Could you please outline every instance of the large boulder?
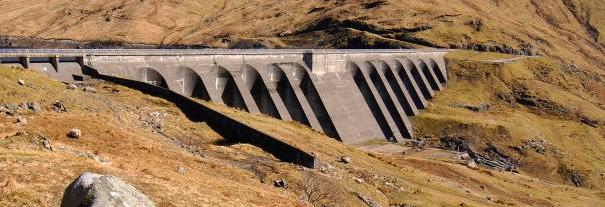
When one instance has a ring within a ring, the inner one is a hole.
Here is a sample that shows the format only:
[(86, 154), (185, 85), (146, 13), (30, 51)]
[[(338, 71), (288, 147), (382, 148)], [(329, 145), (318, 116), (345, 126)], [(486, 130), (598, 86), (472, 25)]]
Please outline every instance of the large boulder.
[(68, 186), (65, 191), (62, 200), (61, 207), (78, 207), (82, 206), (89, 207), (152, 207), (156, 205), (145, 195), (132, 186), (113, 176), (95, 174), (86, 172), (81, 175)]

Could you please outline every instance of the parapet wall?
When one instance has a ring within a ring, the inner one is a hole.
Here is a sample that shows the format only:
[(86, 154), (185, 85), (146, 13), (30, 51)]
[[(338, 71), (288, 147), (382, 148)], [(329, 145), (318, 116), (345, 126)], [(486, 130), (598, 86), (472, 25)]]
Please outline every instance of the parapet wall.
[(447, 80), (447, 72), (444, 57), (446, 50), (0, 50), (0, 61), (6, 64), (17, 64), (40, 71), (65, 82), (72, 82), (82, 74), (82, 66), (90, 67), (105, 77), (113, 77), (145, 83), (170, 90), (182, 95), (224, 104), (254, 113), (266, 114), (279, 119), (298, 121), (341, 141), (351, 144), (377, 139), (384, 139), (400, 142), (413, 136), (408, 116), (413, 116), (427, 106), (427, 101), (442, 89)]

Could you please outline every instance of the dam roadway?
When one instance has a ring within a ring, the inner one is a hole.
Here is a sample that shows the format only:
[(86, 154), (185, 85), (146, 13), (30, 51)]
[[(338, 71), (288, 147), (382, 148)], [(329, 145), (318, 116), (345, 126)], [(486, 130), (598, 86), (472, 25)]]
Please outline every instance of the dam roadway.
[(297, 121), (347, 144), (354, 144), (376, 139), (384, 139), (395, 142), (401, 142), (413, 136), (411, 124), (408, 117), (416, 115), (427, 106), (427, 101), (443, 88), (447, 80), (447, 71), (444, 56), (449, 50), (428, 49), (418, 50), (315, 50), (293, 49), (254, 49), (236, 50), (218, 49), (184, 50), (172, 49), (30, 49), (0, 49), (0, 64), (28, 68), (39, 72), (66, 83), (82, 81), (95, 74), (141, 82), (167, 89), (182, 95), (223, 104), (253, 113), (268, 115), (279, 119)]

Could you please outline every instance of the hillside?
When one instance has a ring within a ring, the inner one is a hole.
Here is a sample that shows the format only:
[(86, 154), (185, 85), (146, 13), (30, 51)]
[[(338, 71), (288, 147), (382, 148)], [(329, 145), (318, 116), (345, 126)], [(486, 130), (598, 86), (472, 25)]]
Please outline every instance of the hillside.
[[(87, 171), (118, 176), (139, 189), (159, 206), (365, 206), (376, 203), (382, 206), (605, 206), (605, 52), (605, 2), (601, 0), (327, 0), (69, 0), (0, 0), (0, 47), (69, 48), (153, 47), (280, 48), (415, 48), (432, 47), (465, 49), (447, 54), (449, 81), (422, 112), (411, 119), (416, 137), (403, 144), (371, 142), (350, 147), (300, 124), (247, 113), (223, 105), (199, 101), (204, 105), (317, 156), (321, 164), (316, 170), (282, 162), (256, 146), (226, 140), (216, 131), (204, 123), (193, 122), (171, 102), (124, 87), (100, 81), (85, 83), (96, 91), (70, 90), (63, 84), (28, 70), (0, 67), (0, 206), (58, 206), (66, 186), (81, 173)], [(65, 133), (72, 128), (82, 129), (81, 139), (69, 139)], [(274, 180), (284, 179), (289, 187), (274, 187)], [(41, 106), (38, 112), (28, 108), (28, 103)], [(350, 157), (353, 162), (346, 164), (340, 161), (342, 156)], [(16, 84), (18, 79), (24, 79), (25, 85)]]
[[(541, 98), (566, 107), (569, 101), (580, 106), (575, 113), (558, 118), (541, 108), (532, 109), (522, 105), (511, 108), (505, 101), (494, 98), (494, 92), (507, 92), (504, 87), (489, 84), (483, 77), (509, 84), (550, 84), (554, 87), (571, 86), (579, 77), (572, 77), (563, 86), (544, 76), (526, 79), (514, 75), (525, 74), (540, 69), (549, 69), (555, 75), (562, 71), (545, 60), (531, 60), (497, 66), (482, 61), (500, 57), (493, 54), (480, 55), (462, 52), (450, 55), (452, 78), (450, 83), (424, 114), (412, 120), (418, 127), (418, 140), (429, 140), (425, 146), (399, 145), (377, 142), (353, 147), (345, 145), (297, 123), (280, 121), (269, 117), (250, 114), (223, 106), (200, 101), (206, 105), (267, 133), (277, 136), (317, 155), (321, 164), (317, 169), (309, 169), (281, 162), (254, 146), (230, 142), (202, 123), (191, 122), (172, 103), (122, 87), (101, 82), (91, 84), (97, 92), (66, 89), (64, 85), (27, 70), (2, 68), (0, 74), (1, 104), (15, 106), (18, 116), (3, 113), (0, 117), (0, 159), (3, 166), (0, 170), (0, 206), (57, 206), (65, 187), (79, 174), (85, 171), (116, 175), (133, 184), (160, 206), (228, 206), (240, 205), (265, 206), (300, 206), (313, 205), (344, 206), (363, 206), (366, 200), (385, 206), (391, 205), (436, 206), (470, 206), (525, 205), (556, 206), (560, 205), (597, 206), (604, 202), (602, 162), (603, 140), (595, 137), (603, 137), (603, 107), (580, 99), (592, 97), (587, 94), (542, 94), (531, 89), (525, 92), (539, 94)], [(518, 174), (484, 167), (477, 169), (467, 167), (466, 161), (456, 158), (461, 154), (441, 143), (444, 137), (467, 139), (469, 148), (480, 154), (486, 143), (492, 144), (516, 162)], [(545, 154), (536, 154), (528, 147), (523, 157), (506, 147), (520, 145), (529, 137), (548, 142)], [(490, 104), (490, 111), (478, 113), (450, 106), (454, 103), (478, 104), (480, 100)], [(81, 139), (70, 139), (65, 135), (70, 128), (80, 128), (83, 132)], [(17, 106), (24, 102), (36, 102), (42, 107), (39, 112)], [(514, 126), (519, 120), (539, 124), (528, 129)], [(286, 179), (289, 188), (273, 187), (273, 180)], [(595, 128), (581, 123), (580, 116), (597, 121)], [(582, 188), (573, 187), (571, 175), (580, 176)], [(339, 161), (341, 156), (349, 156), (353, 163), (346, 164)], [(501, 142), (494, 136), (502, 133), (511, 137)], [(28, 123), (14, 123), (17, 116), (25, 117)], [(465, 88), (468, 83), (480, 86), (470, 92)], [(585, 144), (567, 147), (574, 140), (582, 140)], [(22, 78), (26, 84), (21, 87), (15, 82)], [(59, 100), (67, 110), (55, 107)], [(482, 122), (486, 118), (494, 121)]]
[[(442, 47), (469, 48), (506, 52), (521, 51), (532, 54), (537, 51), (563, 63), (572, 64), (584, 69), (601, 73), (605, 63), (602, 32), (604, 25), (605, 3), (597, 0), (584, 1), (572, 0), (452, 1), (448, 0), (421, 1), (417, 0), (382, 0), (324, 1), (314, 0), (300, 1), (254, 0), (250, 1), (232, 0), (212, 0), (208, 1), (186, 0), (125, 0), (119, 1), (99, 0), (53, 1), (52, 5), (46, 1), (9, 0), (0, 2), (3, 13), (0, 17), (0, 35), (49, 39), (63, 39), (112, 43), (139, 43), (160, 45), (194, 45), (204, 47), (241, 47), (372, 48), (388, 48), (433, 46)], [(15, 46), (32, 46), (28, 41), (13, 41)], [(11, 41), (6, 40), (3, 45), (11, 45)], [(43, 43), (36, 46), (50, 46)]]

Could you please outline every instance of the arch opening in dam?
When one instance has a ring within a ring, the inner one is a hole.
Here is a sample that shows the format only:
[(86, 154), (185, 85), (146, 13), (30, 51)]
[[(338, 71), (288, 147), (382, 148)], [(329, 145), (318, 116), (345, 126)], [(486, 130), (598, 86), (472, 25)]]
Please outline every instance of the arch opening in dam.
[(410, 132), (406, 129), (404, 121), (402, 117), (407, 116), (404, 114), (400, 114), (397, 109), (394, 102), (390, 96), (387, 91), (386, 85), (383, 83), (387, 80), (382, 80), (379, 74), (379, 72), (374, 65), (368, 62), (369, 70), (368, 72), (371, 80), (378, 93), (386, 108), (389, 114), (392, 118), (396, 125), (399, 132), (405, 137), (411, 137)]
[(139, 76), (139, 80), (146, 83), (160, 87), (168, 89), (168, 87), (167, 83), (165, 79), (159, 72), (152, 68), (146, 67), (144, 68), (140, 68), (138, 72)]
[(446, 83), (447, 80), (446, 79), (445, 75), (437, 63), (434, 59), (430, 58), (427, 62), (428, 62), (428, 65), (432, 70), (437, 77), (439, 82), (442, 84)]
[(404, 86), (409, 93), (416, 106), (418, 109), (422, 109), (425, 107), (422, 101), (423, 97), (421, 93), (419, 92), (419, 88), (415, 87), (414, 83), (414, 79), (411, 75), (411, 71), (414, 66), (412, 62), (407, 59), (405, 59), (401, 61), (397, 59), (396, 63), (400, 66), (398, 71), (396, 72), (402, 81)]
[(370, 110), (372, 115), (386, 139), (392, 139), (394, 136), (393, 132), (389, 126), (386, 119), (382, 113), (374, 96), (371, 91), (369, 84), (367, 83), (363, 73), (357, 64), (351, 62), (348, 67), (356, 85)]
[(407, 103), (407, 100), (405, 100), (405, 96), (404, 92), (405, 88), (400, 88), (399, 84), (398, 84), (394, 74), (393, 72), (393, 68), (389, 67), (386, 63), (381, 63), (387, 66), (386, 67), (384, 71), (384, 75), (387, 80), (387, 82), (393, 90), (396, 96), (398, 103), (401, 105), (407, 116), (411, 116), (415, 115), (414, 111), (415, 110), (411, 108), (414, 107), (411, 103)]
[(217, 67), (216, 69), (217, 75), (216, 73), (216, 78), (217, 90), (222, 91), (221, 98), (224, 104), (228, 106), (241, 109), (245, 111), (249, 111), (245, 103), (242, 95), (239, 90), (234, 78), (228, 70), (222, 67)]
[(296, 121), (305, 125), (310, 126), (310, 123), (308, 119), (305, 114), (301, 104), (297, 97), (293, 88), (290, 81), (283, 70), (283, 69), (277, 66), (273, 66), (273, 73), (277, 78), (278, 82), (277, 83), (277, 91), (285, 106), (291, 118)]
[(260, 112), (262, 113), (281, 120), (281, 117), (266, 85), (264, 81), (261, 76), (256, 69), (250, 66), (245, 66), (244, 71), (245, 78), (249, 88), (252, 96)]
[(430, 85), (426, 85), (428, 84), (423, 81), (423, 75), (421, 75), (421, 68), (419, 68), (415, 65), (414, 64), (410, 71), (414, 81), (419, 88), (422, 94), (425, 99), (429, 99), (432, 98), (431, 90)]
[(176, 80), (181, 89), (182, 94), (207, 101), (210, 101), (210, 96), (201, 77), (192, 69), (188, 67), (181, 66), (177, 70), (177, 74), (180, 78)]
[(424, 60), (419, 60), (419, 65), (422, 72), (425, 78), (433, 90), (440, 90), (441, 86), (439, 80), (436, 78), (438, 77), (433, 76), (434, 72), (432, 71), (432, 67), (430, 68)]

